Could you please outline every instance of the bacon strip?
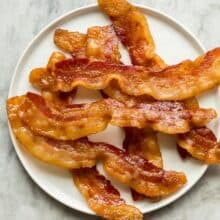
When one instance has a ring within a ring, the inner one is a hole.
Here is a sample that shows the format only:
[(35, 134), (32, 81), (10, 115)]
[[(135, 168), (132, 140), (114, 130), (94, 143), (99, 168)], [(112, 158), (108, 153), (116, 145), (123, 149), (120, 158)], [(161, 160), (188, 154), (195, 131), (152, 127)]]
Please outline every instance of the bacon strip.
[(54, 41), (57, 46), (61, 49), (72, 54), (75, 58), (86, 57), (92, 60), (98, 60), (109, 61), (113, 63), (119, 63), (121, 57), (119, 49), (119, 42), (117, 37), (112, 26), (109, 25), (101, 27), (97, 26), (88, 28), (87, 34), (83, 34), (76, 32), (70, 32), (66, 30), (61, 29), (57, 29), (54, 34)]
[(97, 214), (107, 219), (115, 220), (122, 219), (132, 219), (139, 220), (143, 219), (143, 216), (138, 209), (132, 206), (125, 204), (124, 200), (120, 198), (120, 194), (103, 175), (100, 175), (95, 167), (91, 168), (84, 168), (72, 171), (73, 175), (73, 179), (75, 184), (85, 198), (90, 208)]
[[(163, 162), (161, 153), (157, 138), (156, 132), (149, 128), (142, 129), (132, 128), (126, 128), (124, 129), (125, 133), (125, 138), (123, 143), (123, 147), (129, 155), (137, 155), (142, 157), (151, 163), (158, 167), (163, 168)], [(134, 201), (138, 201), (144, 199), (144, 196), (131, 189), (131, 191), (132, 197)]]
[(155, 130), (170, 134), (184, 133), (189, 131), (191, 124), (200, 125), (206, 124), (216, 116), (215, 110), (209, 109), (198, 109), (190, 112), (184, 105), (183, 103), (175, 102), (156, 102), (140, 104), (134, 107), (130, 108), (121, 103), (111, 99), (106, 99), (88, 104), (82, 104), (70, 105), (65, 108), (57, 106), (52, 106), (51, 103), (45, 101), (41, 96), (31, 93), (27, 93), (27, 95), (23, 97), (23, 101), (19, 109), (19, 114), (23, 122), (33, 131), (38, 134), (53, 138), (60, 140), (74, 140), (92, 134), (99, 132), (105, 129), (108, 123), (121, 127), (133, 127), (142, 128), (149, 126)]
[(79, 104), (72, 105), (68, 108), (62, 108), (62, 107), (58, 109), (58, 105), (54, 106), (49, 106), (44, 99), (40, 96), (32, 93), (28, 93), (23, 99), (24, 100), (19, 109), (19, 113), (21, 116), (23, 122), (30, 127), (31, 130), (39, 134), (57, 139), (64, 140), (75, 140), (81, 137), (84, 137), (91, 134), (99, 132), (105, 129), (109, 122), (109, 116), (110, 118), (109, 110), (105, 103), (101, 101), (96, 102), (91, 104), (87, 104), (83, 105)]
[(85, 50), (85, 46), (87, 38), (86, 34), (84, 34), (77, 32), (71, 32), (66, 30), (60, 29), (56, 29), (54, 36), (54, 42), (56, 46), (66, 52), (68, 52), (78, 57), (85, 57), (86, 52)]
[(191, 155), (195, 158), (204, 162), (208, 164), (216, 164), (220, 163), (220, 142), (217, 142), (216, 136), (214, 134), (211, 130), (205, 127), (203, 128), (196, 128), (185, 134), (178, 135), (178, 140), (177, 140), (180, 147), (184, 149)]
[(47, 80), (47, 75), (35, 75), (31, 74), (30, 81), (36, 88), (46, 88), (53, 91), (70, 91), (75, 87), (80, 85), (90, 89), (103, 89), (107, 87), (111, 81), (116, 80), (118, 83), (120, 88), (124, 93), (135, 96), (144, 95), (149, 95), (158, 100), (183, 100), (194, 96), (214, 87), (220, 83), (220, 73), (219, 69), (220, 57), (220, 47), (205, 54), (204, 56), (200, 57), (194, 61), (185, 61), (175, 66), (171, 66), (166, 68), (160, 72), (148, 72), (145, 67), (133, 66), (128, 66), (116, 64), (112, 64), (105, 62), (94, 62), (90, 63), (89, 60), (84, 59), (72, 60), (66, 60), (56, 64), (55, 77), (51, 80)]
[(145, 17), (137, 8), (133, 6), (125, 0), (118, 0), (114, 1), (108, 0), (98, 0), (99, 5), (103, 12), (107, 14), (110, 18), (113, 24), (115, 31), (117, 35), (120, 39), (122, 43), (126, 46), (128, 50), (133, 64), (144, 66), (146, 65), (154, 71), (159, 70), (165, 66), (165, 64), (161, 58), (154, 52), (155, 48), (154, 41), (151, 34), (147, 21)]
[(47, 163), (70, 169), (76, 169), (85, 167), (89, 168), (95, 166), (97, 160), (101, 159), (107, 173), (117, 180), (129, 186), (139, 193), (150, 197), (167, 196), (181, 188), (186, 182), (186, 178), (184, 174), (180, 172), (169, 171), (165, 171), (157, 167), (138, 156), (129, 156), (123, 151), (113, 146), (102, 143), (94, 143), (90, 142), (86, 139), (82, 139), (74, 141), (58, 141), (41, 136), (34, 135), (29, 129), (20, 119), (21, 116), (19, 110), (20, 106), (23, 101), (23, 97), (15, 97), (8, 100), (7, 103), (8, 116), (14, 133), (21, 145), (30, 153), (35, 157)]
[(101, 27), (97, 26), (88, 28), (87, 34), (86, 55), (89, 59), (104, 60), (114, 63), (119, 63), (121, 57), (119, 49), (119, 42), (117, 37), (111, 24), (110, 25)]
[(133, 155), (137, 155), (142, 157), (147, 160), (151, 163), (158, 167), (162, 168), (163, 167), (163, 163), (160, 150), (157, 141), (157, 137), (155, 132), (148, 128), (143, 129), (131, 128), (125, 128), (125, 135), (126, 137), (123, 143), (124, 148), (128, 154)]
[[(192, 129), (188, 132), (184, 134), (181, 134), (177, 136), (178, 149), (180, 153), (180, 155), (184, 158), (188, 156), (189, 155), (208, 164), (216, 164), (220, 163), (220, 144), (217, 140), (215, 135), (214, 134), (210, 129), (206, 127), (201, 127), (203, 128), (194, 128)], [(199, 105), (198, 101), (194, 98), (185, 101), (185, 105), (190, 109), (193, 110), (198, 109)]]

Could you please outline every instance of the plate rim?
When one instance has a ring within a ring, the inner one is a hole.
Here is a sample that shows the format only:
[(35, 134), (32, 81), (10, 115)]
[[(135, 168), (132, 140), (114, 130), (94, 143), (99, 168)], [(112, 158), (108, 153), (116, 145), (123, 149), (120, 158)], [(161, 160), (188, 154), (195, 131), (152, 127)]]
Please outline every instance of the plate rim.
[[(41, 35), (58, 22), (78, 12), (85, 10), (90, 10), (95, 9), (99, 7), (97, 3), (93, 4), (90, 4), (86, 6), (79, 7), (75, 9), (68, 11), (54, 19), (42, 28), (40, 30), (27, 45), (24, 50), (21, 54), (18, 60), (12, 75), (8, 92), (8, 98), (12, 97), (11, 96), (13, 85), (20, 65), (23, 59), (28, 51), (34, 43)], [(53, 193), (49, 192), (45, 186), (38, 181), (38, 178), (34, 176), (32, 172), (29, 170), (28, 165), (22, 158), (22, 154), (18, 150), (18, 143), (14, 135), (10, 124), (8, 118), (7, 119), (8, 126), (10, 138), (12, 142), (13, 147), (17, 155), (18, 159), (26, 172), (35, 184), (43, 191), (52, 198), (66, 206), (70, 208), (85, 214), (92, 215), (97, 215), (92, 210), (90, 212), (73, 205), (71, 205), (66, 202), (61, 198), (56, 197)], [(173, 24), (185, 33), (189, 37), (190, 37), (202, 52), (206, 52), (205, 48), (197, 37), (187, 28), (183, 24), (173, 17), (160, 10), (156, 9), (152, 7), (139, 4), (132, 4), (142, 10), (142, 9), (153, 15), (159, 16), (165, 18), (168, 22)], [(172, 199), (155, 207), (150, 208), (150, 209), (142, 214), (146, 214), (157, 210), (169, 205), (179, 199), (191, 190), (200, 180), (203, 177), (209, 166), (205, 164), (201, 164), (203, 169), (195, 182), (188, 187), (183, 190), (177, 195), (174, 194)]]

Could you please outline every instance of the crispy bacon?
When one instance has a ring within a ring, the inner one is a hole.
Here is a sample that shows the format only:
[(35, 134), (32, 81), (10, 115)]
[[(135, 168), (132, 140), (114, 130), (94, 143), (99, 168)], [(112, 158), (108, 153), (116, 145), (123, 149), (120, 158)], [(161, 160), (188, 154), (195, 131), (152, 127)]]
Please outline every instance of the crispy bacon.
[(88, 28), (87, 35), (86, 54), (89, 59), (104, 60), (109, 61), (113, 63), (119, 63), (121, 57), (119, 49), (119, 42), (117, 37), (112, 26), (110, 25), (101, 27), (97, 26)]
[(120, 198), (120, 194), (103, 175), (100, 175), (96, 168), (94, 167), (92, 168), (85, 168), (74, 170), (72, 171), (73, 175), (73, 179), (75, 184), (85, 198), (90, 208), (97, 214), (105, 218), (105, 219), (116, 220), (121, 219), (125, 219), (129, 220), (130, 219), (139, 220), (143, 219), (143, 216), (138, 209), (132, 206), (125, 204), (124, 200)]
[[(177, 145), (178, 153), (179, 151), (181, 157), (184, 159), (188, 156), (191, 156), (208, 164), (215, 164), (220, 163), (220, 143), (218, 143), (216, 138), (213, 132), (207, 127), (203, 127), (201, 128), (193, 128), (188, 132), (184, 134), (179, 134), (177, 137)], [(196, 98), (192, 98), (192, 99), (185, 100), (184, 102), (188, 109), (193, 110), (195, 110), (199, 108), (199, 104)]]
[[(51, 92), (42, 90), (41, 93), (44, 98), (52, 103), (58, 103), (59, 106), (66, 106), (66, 104), (70, 104), (72, 103), (77, 91), (76, 87), (75, 89), (71, 91), (66, 93), (64, 92)], [(50, 57), (47, 65), (46, 70), (43, 68), (41, 68), (42, 71), (48, 73), (48, 75), (53, 75), (53, 70), (54, 72), (56, 63), (61, 61), (65, 59), (66, 58), (64, 54), (60, 52), (53, 52)], [(41, 74), (39, 71), (36, 73), (34, 74)], [(38, 69), (34, 69), (33, 72), (37, 70)]]
[(105, 97), (109, 97), (123, 103), (129, 107), (132, 107), (140, 103), (148, 103), (154, 101), (155, 101), (152, 97), (144, 95), (140, 96), (133, 96), (126, 94), (120, 90), (117, 82), (116, 81), (112, 81), (103, 91), (103, 93), (107, 96)]
[(24, 123), (30, 127), (30, 129), (39, 134), (57, 139), (64, 140), (74, 140), (91, 134), (96, 133), (105, 129), (109, 121), (110, 114), (109, 113), (109, 109), (106, 104), (101, 101), (96, 102), (91, 104), (79, 104), (71, 105), (67, 108), (59, 108), (56, 102), (56, 106), (52, 106), (52, 103), (46, 102), (42, 97), (32, 93), (28, 93), (25, 97), (23, 97), (24, 100), (19, 109), (19, 113)]
[[(126, 128), (124, 129), (125, 133), (125, 138), (123, 143), (123, 147), (129, 155), (138, 155), (142, 157), (151, 163), (158, 167), (163, 168), (163, 162), (161, 153), (157, 138), (157, 136), (156, 132), (149, 128), (141, 129), (133, 128), (129, 127), (131, 128)], [(134, 201), (138, 201), (144, 199), (145, 197), (132, 189), (131, 190), (132, 197)]]
[(58, 106), (58, 109), (63, 108), (67, 108), (72, 105), (76, 94), (76, 90), (73, 90), (73, 91), (66, 93), (61, 92), (57, 92), (41, 91), (41, 94), (44, 99), (49, 103), (55, 107)]
[(66, 52), (68, 52), (78, 57), (85, 57), (86, 55), (85, 47), (87, 38), (86, 34), (84, 34), (77, 32), (72, 32), (62, 29), (56, 29), (55, 33), (54, 34), (54, 42), (56, 46)]
[(99, 0), (98, 2), (100, 7), (110, 18), (113, 24), (115, 31), (117, 35), (128, 50), (133, 64), (137, 65), (146, 66), (154, 71), (160, 70), (166, 66), (162, 59), (154, 52), (155, 48), (154, 41), (151, 34), (147, 21), (145, 17), (137, 8), (133, 6), (125, 0), (118, 0), (114, 1), (108, 0)]
[(118, 45), (119, 43), (116, 35), (112, 26), (108, 25), (109, 26), (103, 26), (101, 27), (97, 26), (88, 28), (87, 34), (83, 34), (76, 32), (70, 32), (66, 30), (57, 29), (54, 34), (54, 41), (57, 46), (63, 50), (72, 54), (75, 58), (86, 57), (92, 60), (97, 60), (110, 61), (114, 63), (120, 62), (120, 57), (121, 57)]
[(142, 157), (147, 160), (151, 163), (158, 167), (162, 168), (163, 167), (163, 163), (159, 146), (157, 142), (157, 137), (155, 132), (148, 128), (143, 129), (131, 128), (125, 128), (125, 137), (126, 137), (123, 143), (124, 148), (128, 154), (133, 155), (137, 155)]
[[(184, 100), (184, 104), (186, 105), (188, 109), (194, 110), (198, 108), (199, 108), (199, 104), (198, 100), (194, 97), (186, 100)], [(177, 144), (177, 150), (180, 156), (183, 160), (187, 158), (187, 157), (191, 155), (187, 152), (188, 151)], [(193, 127), (192, 129), (194, 129)]]
[[(112, 99), (105, 99), (89, 104), (80, 104), (70, 105), (65, 108), (53, 105), (40, 96), (32, 93), (27, 93), (27, 95), (23, 97), (23, 101), (19, 109), (19, 114), (23, 122), (30, 127), (31, 130), (39, 134), (60, 140), (74, 140), (92, 134), (99, 132), (105, 129), (108, 123), (121, 127), (133, 127), (142, 128), (149, 126), (155, 130), (170, 134), (184, 133), (189, 131), (191, 123), (197, 123), (198, 125), (205, 124), (215, 117), (216, 115), (215, 111), (211, 109), (198, 109), (190, 112), (184, 105), (183, 103), (177, 102), (162, 102), (142, 103), (134, 107), (129, 108), (124, 104)], [(197, 112), (199, 112), (199, 116), (201, 116), (201, 122), (197, 116)]]
[(36, 88), (46, 88), (53, 91), (70, 91), (77, 86), (80, 85), (90, 89), (103, 89), (107, 87), (111, 81), (116, 80), (121, 90), (127, 94), (137, 96), (147, 94), (158, 100), (180, 100), (190, 98), (216, 86), (220, 83), (220, 73), (219, 69), (220, 57), (220, 47), (205, 54), (204, 56), (200, 57), (194, 61), (185, 61), (177, 65), (168, 67), (160, 72), (147, 72), (145, 67), (135, 66), (128, 66), (117, 64), (112, 64), (105, 62), (90, 62), (86, 59), (71, 59), (60, 62), (56, 64), (55, 77), (51, 80), (47, 80), (47, 75), (33, 76), (31, 73), (30, 81)]
[(65, 55), (63, 53), (59, 52), (53, 52), (50, 57), (48, 61), (47, 66), (46, 68), (48, 72), (52, 74), (53, 71), (55, 70), (56, 66), (55, 67), (56, 63), (57, 63), (62, 61), (66, 59)]
[(178, 140), (177, 140), (180, 147), (184, 149), (191, 155), (195, 158), (204, 162), (208, 164), (216, 164), (220, 163), (220, 142), (217, 142), (217, 140), (213, 132), (208, 128), (204, 127), (205, 128), (195, 128), (189, 132), (185, 134), (178, 135)]
[[(48, 61), (47, 66), (44, 68), (36, 68), (32, 70), (32, 75), (36, 76), (40, 76), (46, 74), (49, 81), (53, 78), (53, 72), (55, 68), (55, 64), (58, 62), (65, 60), (66, 58), (64, 54), (60, 52), (53, 52), (50, 57)], [(42, 89), (41, 93), (44, 98), (53, 103), (59, 103), (60, 107), (61, 105), (65, 105), (67, 103), (72, 103), (75, 96), (77, 90), (75, 89), (71, 91), (66, 93), (64, 92), (53, 92), (47, 91), (42, 88)]]
[(58, 141), (41, 136), (38, 136), (33, 133), (29, 129), (20, 119), (21, 116), (19, 110), (21, 103), (24, 101), (22, 96), (12, 98), (7, 101), (7, 108), (9, 120), (14, 133), (17, 139), (24, 148), (35, 157), (47, 163), (70, 169), (76, 169), (86, 167), (92, 167), (96, 164), (97, 160), (101, 159), (107, 173), (117, 180), (129, 186), (138, 192), (146, 196), (152, 197), (156, 197), (160, 196), (163, 197), (175, 192), (186, 183), (186, 178), (184, 174), (180, 172), (169, 171), (165, 171), (162, 169), (157, 167), (138, 156), (130, 156), (120, 149), (110, 145), (102, 143), (95, 143), (91, 142), (86, 139), (81, 139), (74, 141)]

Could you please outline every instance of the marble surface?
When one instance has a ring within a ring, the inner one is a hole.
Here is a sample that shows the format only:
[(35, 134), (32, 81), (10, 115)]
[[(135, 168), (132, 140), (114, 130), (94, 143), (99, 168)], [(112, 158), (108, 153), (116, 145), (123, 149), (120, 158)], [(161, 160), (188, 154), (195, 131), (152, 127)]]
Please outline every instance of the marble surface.
[[(0, 141), (1, 145), (0, 150), (0, 219), (15, 220), (27, 219), (38, 220), (38, 219), (45, 220), (94, 220), (98, 218), (85, 215), (64, 206), (46, 195), (30, 178), (24, 170), (19, 161), (16, 155), (9, 137), (6, 118), (5, 103), (12, 74), (19, 57), (29, 41), (47, 24), (55, 18), (74, 8), (95, 3), (96, 0), (8, 0), (0, 0), (0, 19), (2, 22), (0, 34), (0, 95)], [(158, 211), (146, 215), (144, 219), (153, 220), (208, 220), (220, 220), (220, 214), (219, 210), (220, 204), (220, 166), (210, 166), (205, 175), (193, 189), (180, 199), (174, 203)], [(134, 0), (133, 2), (142, 4), (156, 8), (172, 16), (182, 23), (196, 35), (207, 49), (220, 45), (220, 30), (219, 26), (220, 12), (220, 0), (189, 0), (185, 1), (179, 0)]]

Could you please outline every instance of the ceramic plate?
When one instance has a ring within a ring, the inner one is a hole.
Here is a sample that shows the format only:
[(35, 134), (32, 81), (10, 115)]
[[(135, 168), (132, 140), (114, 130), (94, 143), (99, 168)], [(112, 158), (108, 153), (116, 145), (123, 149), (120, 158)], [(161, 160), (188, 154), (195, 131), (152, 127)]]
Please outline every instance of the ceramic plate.
[[(86, 32), (87, 28), (95, 25), (100, 26), (110, 24), (110, 20), (94, 5), (74, 10), (55, 20), (39, 33), (29, 45), (20, 59), (17, 66), (10, 86), (9, 97), (26, 93), (28, 91), (35, 91), (28, 82), (28, 78), (30, 70), (37, 67), (45, 66), (52, 51), (58, 50), (53, 43), (53, 34), (55, 29), (60, 27), (75, 31)], [(173, 19), (164, 14), (153, 9), (141, 6), (137, 6), (147, 17), (156, 44), (157, 52), (169, 64), (175, 64), (185, 59), (192, 59), (204, 52), (204, 49), (196, 38), (180, 24)], [(38, 161), (22, 150), (11, 132), (11, 136), (15, 149), (20, 160), (26, 170), (31, 177), (44, 191), (57, 200), (70, 207), (85, 213), (94, 214), (89, 208), (81, 195), (73, 184), (71, 174), (67, 171), (44, 164)], [(207, 166), (193, 159), (182, 160), (176, 150), (176, 146), (173, 137), (160, 134), (159, 139), (160, 144), (164, 161), (165, 169), (170, 169), (178, 171), (183, 171), (187, 175), (188, 183), (178, 192), (158, 202), (151, 202), (147, 200), (136, 202), (132, 201), (128, 187), (123, 186), (113, 180), (112, 182), (120, 191), (122, 196), (128, 203), (136, 206), (144, 213), (158, 209), (172, 202), (184, 194), (199, 180), (206, 170)], [(120, 128), (109, 126), (105, 131), (89, 137), (92, 140), (104, 141), (117, 146), (121, 146), (124, 134)], [(99, 93), (80, 88), (78, 92), (76, 102), (86, 102), (95, 100), (100, 97)], [(201, 105), (216, 108), (216, 104), (217, 93), (215, 89), (199, 97)], [(121, 50), (123, 57), (123, 62), (128, 63), (130, 62), (126, 51), (121, 46)], [(217, 120), (210, 125), (214, 132), (217, 125)], [(99, 171), (104, 172), (99, 165)]]

